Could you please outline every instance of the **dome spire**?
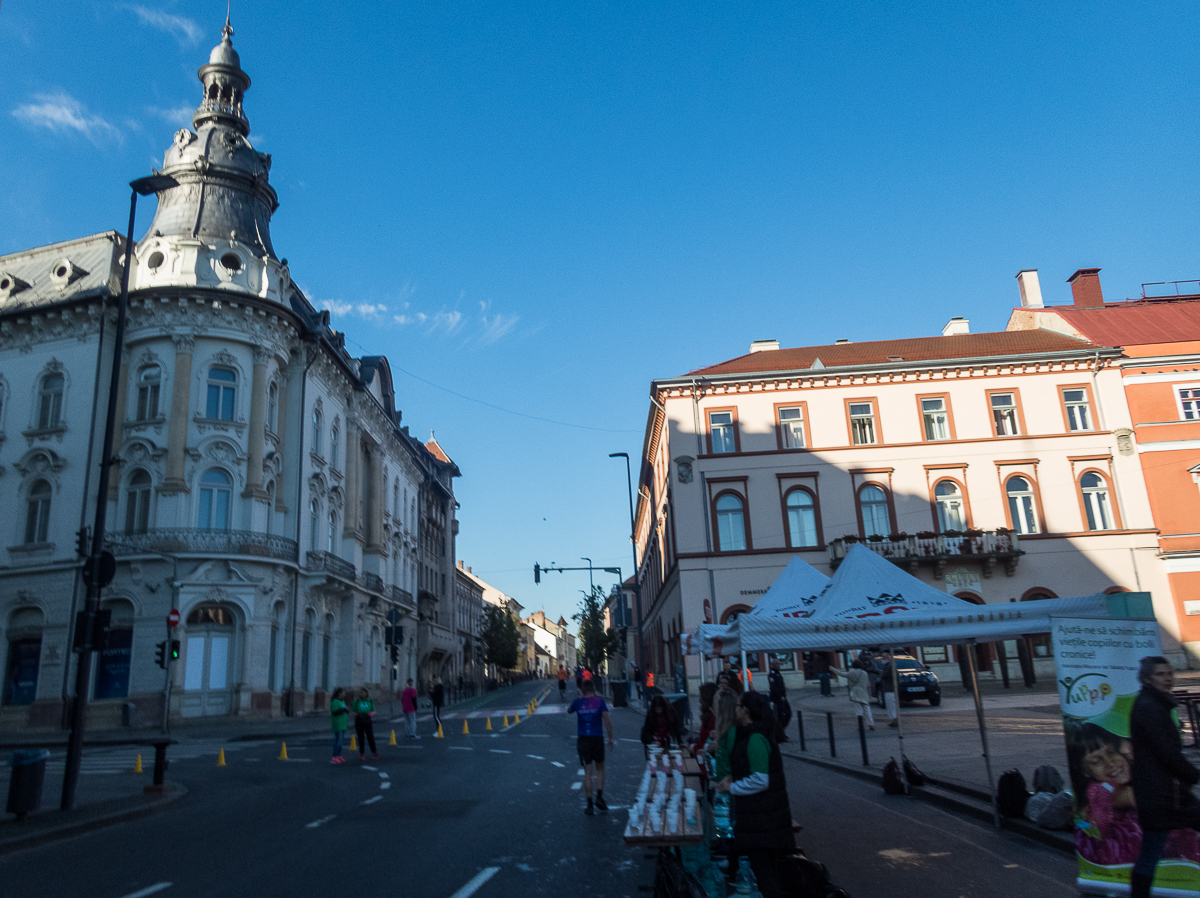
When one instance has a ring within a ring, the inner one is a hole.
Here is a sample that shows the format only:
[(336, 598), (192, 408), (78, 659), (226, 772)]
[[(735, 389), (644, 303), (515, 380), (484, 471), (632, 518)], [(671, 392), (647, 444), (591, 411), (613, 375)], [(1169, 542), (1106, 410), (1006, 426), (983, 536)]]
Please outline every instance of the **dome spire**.
[(251, 82), (249, 76), (241, 69), (239, 56), (233, 47), (231, 39), (234, 33), (230, 20), (230, 12), (227, 4), (227, 16), (221, 32), (223, 40), (212, 50), (208, 63), (199, 69), (198, 76), (203, 85), (203, 99), (193, 116), (193, 127), (198, 128), (209, 122), (222, 124), (233, 128), (245, 136), (249, 135), (250, 127), (243, 110), (243, 97)]

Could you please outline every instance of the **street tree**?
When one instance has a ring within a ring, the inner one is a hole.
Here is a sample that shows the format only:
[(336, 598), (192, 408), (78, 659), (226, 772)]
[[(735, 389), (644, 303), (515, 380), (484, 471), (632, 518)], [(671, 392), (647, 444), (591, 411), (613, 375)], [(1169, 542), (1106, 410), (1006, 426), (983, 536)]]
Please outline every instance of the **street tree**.
[(586, 666), (598, 670), (602, 662), (616, 654), (619, 644), (619, 636), (615, 629), (604, 627), (605, 619), (604, 610), (606, 595), (601, 587), (593, 586), (591, 594), (585, 594), (580, 604), (580, 611), (571, 617), (579, 623), (580, 650)]
[(503, 670), (511, 670), (517, 667), (518, 662), (520, 638), (515, 621), (507, 609), (489, 604), (485, 607), (483, 637), (485, 648), (485, 660)]

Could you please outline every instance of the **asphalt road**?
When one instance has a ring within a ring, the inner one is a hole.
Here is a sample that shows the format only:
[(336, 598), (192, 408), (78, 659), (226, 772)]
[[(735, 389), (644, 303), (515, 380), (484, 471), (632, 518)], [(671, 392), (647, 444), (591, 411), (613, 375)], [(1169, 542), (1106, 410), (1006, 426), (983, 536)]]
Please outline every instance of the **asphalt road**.
[[(288, 742), (289, 761), (279, 761), (279, 743), (252, 743), (226, 752), (227, 766), (218, 768), (211, 750), (174, 760), (169, 776), (190, 788), (189, 796), (159, 814), (0, 858), (0, 881), (5, 898), (176, 896), (364, 895), (402, 894), (409, 898), (535, 898), (539, 896), (635, 896), (653, 881), (653, 858), (622, 843), (623, 807), (634, 795), (644, 762), (637, 736), (641, 718), (632, 710), (614, 710), (619, 747), (609, 755), (607, 797), (613, 813), (586, 817), (574, 744), (575, 720), (561, 713), (555, 688), (538, 714), (505, 731), (485, 732), (483, 719), (469, 719), (471, 735), (461, 735), (462, 717), (447, 720), (444, 740), (433, 739), (426, 723), (419, 742), (390, 748), (380, 745), (382, 758), (332, 767), (327, 738)], [(824, 861), (853, 898), (917, 895), (927, 898), (1001, 898), (1016, 894), (1073, 895), (1074, 860), (910, 799), (887, 797), (878, 786), (795, 761), (786, 761), (794, 816), (806, 826), (798, 839), (811, 857)], [(509, 692), (497, 710), (511, 710), (545, 687), (528, 683)], [(383, 742), (392, 724), (379, 720)]]

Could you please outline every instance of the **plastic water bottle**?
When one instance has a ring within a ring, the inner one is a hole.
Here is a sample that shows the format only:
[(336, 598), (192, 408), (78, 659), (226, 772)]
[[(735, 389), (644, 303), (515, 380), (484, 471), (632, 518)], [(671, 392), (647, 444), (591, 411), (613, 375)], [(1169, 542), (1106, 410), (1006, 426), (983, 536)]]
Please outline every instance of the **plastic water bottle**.
[(747, 857), (743, 856), (739, 858), (737, 877), (735, 883), (735, 893), (740, 896), (753, 896), (758, 894), (752, 871), (751, 871)]

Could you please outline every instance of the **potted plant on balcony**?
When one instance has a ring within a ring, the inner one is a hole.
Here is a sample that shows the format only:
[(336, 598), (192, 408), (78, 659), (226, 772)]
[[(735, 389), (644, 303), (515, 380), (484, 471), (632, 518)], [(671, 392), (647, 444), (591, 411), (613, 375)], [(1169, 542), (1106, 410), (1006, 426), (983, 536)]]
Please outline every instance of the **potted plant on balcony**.
[(855, 534), (847, 534), (842, 537), (843, 542), (848, 545), (860, 542), (859, 536)]
[(885, 537), (881, 534), (870, 534), (867, 538), (869, 542), (875, 543), (879, 543), (883, 541)]
[(908, 533), (901, 531), (888, 534), (887, 539), (892, 542), (902, 542), (908, 539)]

